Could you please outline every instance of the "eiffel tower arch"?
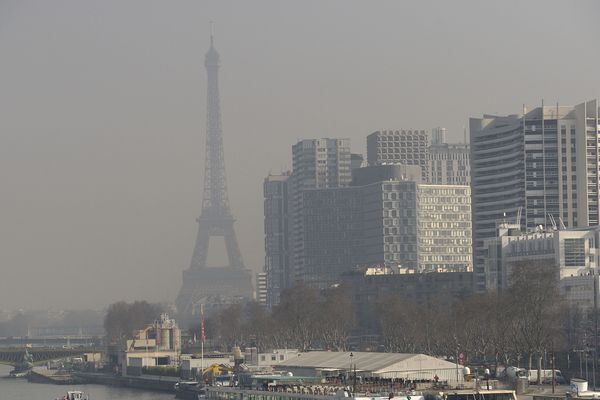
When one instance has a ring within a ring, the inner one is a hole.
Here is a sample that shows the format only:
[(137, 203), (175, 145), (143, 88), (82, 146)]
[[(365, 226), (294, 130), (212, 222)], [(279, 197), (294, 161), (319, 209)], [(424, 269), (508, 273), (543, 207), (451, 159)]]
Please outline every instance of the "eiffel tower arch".
[[(198, 232), (189, 270), (183, 271), (183, 282), (176, 301), (178, 312), (183, 323), (192, 322), (199, 314), (200, 304), (207, 304), (209, 309), (244, 299), (249, 299), (253, 297), (252, 275), (249, 269), (245, 268), (238, 244), (234, 228), (235, 221), (230, 210), (226, 180), (221, 120), (218, 72), (220, 65), (219, 55), (214, 46), (214, 40), (211, 32), (210, 48), (205, 57), (205, 65), (207, 72), (207, 126), (204, 188), (201, 214), (198, 220)], [(223, 237), (228, 259), (228, 265), (224, 267), (207, 267), (207, 259), (210, 239), (214, 237)]]

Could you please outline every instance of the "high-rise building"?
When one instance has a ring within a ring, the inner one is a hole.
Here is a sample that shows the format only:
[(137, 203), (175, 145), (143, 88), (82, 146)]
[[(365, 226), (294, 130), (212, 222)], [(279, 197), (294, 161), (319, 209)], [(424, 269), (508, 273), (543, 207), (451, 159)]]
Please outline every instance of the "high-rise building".
[(485, 291), (485, 259), (487, 251), (483, 241), (495, 237), (497, 223), (506, 218), (513, 221), (525, 231), (534, 230), (541, 225), (544, 229), (554, 223), (568, 227), (582, 227), (599, 224), (598, 157), (599, 136), (598, 105), (596, 99), (574, 106), (541, 106), (528, 111), (524, 109), (523, 114), (505, 116), (485, 115), (481, 118), (470, 118), (471, 172), (473, 208), (473, 238), (475, 269), (475, 283), (477, 291)]
[(305, 260), (304, 255), (306, 254), (303, 248), (305, 235), (304, 225), (300, 211), (303, 209), (303, 194), (305, 190), (346, 187), (351, 181), (352, 176), (351, 169), (350, 139), (337, 139), (323, 138), (302, 140), (292, 146), (293, 169), (289, 185), (289, 214), (290, 220), (289, 231), (290, 269), (288, 285), (305, 275), (303, 271)]
[(417, 219), (418, 271), (423, 272), (468, 272), (473, 270), (472, 247), (471, 200), (470, 185), (446, 185), (418, 184), (417, 189)]
[(351, 164), (350, 139), (337, 139), (323, 138), (321, 139), (313, 139), (301, 140), (292, 146), (293, 166), (293, 176), (298, 189), (329, 188), (347, 186), (351, 180)]
[(422, 170), (422, 181), (427, 182), (429, 177), (428, 166), (429, 140), (428, 133), (424, 130), (381, 130), (373, 133), (367, 136), (367, 156), (368, 164), (372, 166), (376, 165), (393, 164), (418, 165)]
[(271, 307), (279, 303), (281, 291), (308, 275), (304, 272), (305, 261), (304, 249), (306, 234), (302, 211), (304, 202), (305, 192), (313, 189), (342, 188), (350, 184), (352, 177), (352, 169), (362, 166), (362, 155), (350, 154), (350, 139), (337, 139), (323, 138), (301, 140), (292, 146), (293, 168), (291, 173), (280, 175), (271, 175), (266, 178), (264, 184), (265, 248), (265, 272), (267, 276), (267, 305)]
[(265, 242), (265, 269), (267, 288), (267, 306), (271, 307), (279, 303), (281, 291), (290, 285), (289, 250), (289, 222), (288, 207), (290, 203), (288, 197), (288, 184), (290, 176), (288, 173), (280, 175), (270, 175), (265, 179), (263, 187), (264, 191), (264, 220)]
[[(384, 180), (345, 188), (308, 190), (304, 192), (303, 207), (300, 211), (305, 234), (301, 239), (304, 265), (300, 278), (311, 287), (324, 288), (338, 282), (342, 274), (360, 266), (400, 266), (414, 272), (468, 272), (472, 270), (470, 186), (452, 185), (429, 185), (407, 180)], [(393, 167), (385, 165), (378, 168)]]

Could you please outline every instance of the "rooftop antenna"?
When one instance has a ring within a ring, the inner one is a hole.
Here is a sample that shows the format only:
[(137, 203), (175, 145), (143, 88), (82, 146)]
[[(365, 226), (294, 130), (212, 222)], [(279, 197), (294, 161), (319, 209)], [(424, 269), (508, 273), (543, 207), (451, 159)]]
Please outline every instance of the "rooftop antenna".
[(463, 136), (464, 144), (467, 144), (467, 133), (466, 126), (463, 126)]
[(210, 24), (210, 41), (211, 47), (213, 47), (214, 41), (214, 23), (211, 19)]
[(564, 223), (561, 217), (559, 217), (560, 229), (565, 230), (566, 228)]
[(555, 232), (557, 229), (557, 225), (555, 220), (552, 214), (548, 213), (547, 214), (547, 215), (552, 225), (552, 228)]

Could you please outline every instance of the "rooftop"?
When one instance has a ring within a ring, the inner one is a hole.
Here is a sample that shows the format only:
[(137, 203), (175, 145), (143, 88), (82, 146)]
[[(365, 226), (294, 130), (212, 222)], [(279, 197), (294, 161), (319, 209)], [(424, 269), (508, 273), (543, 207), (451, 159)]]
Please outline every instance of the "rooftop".
[(342, 352), (320, 351), (311, 351), (313, 352), (298, 353), (298, 357), (294, 357), (284, 361), (279, 364), (284, 366), (295, 367), (320, 368), (339, 369), (349, 369), (352, 362), (352, 368), (356, 365), (356, 370), (367, 371), (377, 371), (391, 366), (400, 362), (405, 361), (418, 356), (423, 357), (434, 358), (420, 354), (398, 353), (366, 352)]

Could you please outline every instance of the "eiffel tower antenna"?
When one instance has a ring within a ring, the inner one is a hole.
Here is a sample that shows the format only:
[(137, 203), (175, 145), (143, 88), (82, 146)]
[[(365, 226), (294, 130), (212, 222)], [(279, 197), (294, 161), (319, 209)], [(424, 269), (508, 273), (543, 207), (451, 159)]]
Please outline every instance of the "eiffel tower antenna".
[[(194, 314), (194, 311), (207, 296), (236, 297), (252, 297), (251, 273), (244, 266), (234, 229), (234, 219), (230, 210), (227, 187), (221, 118), (219, 83), (220, 56), (214, 47), (213, 25), (211, 20), (210, 47), (205, 57), (205, 66), (207, 73), (207, 116), (204, 184), (201, 213), (198, 219), (198, 233), (189, 270), (183, 272), (183, 284), (177, 299), (178, 313)], [(228, 259), (228, 266), (220, 268), (207, 268), (207, 255), (211, 237), (223, 237)]]

